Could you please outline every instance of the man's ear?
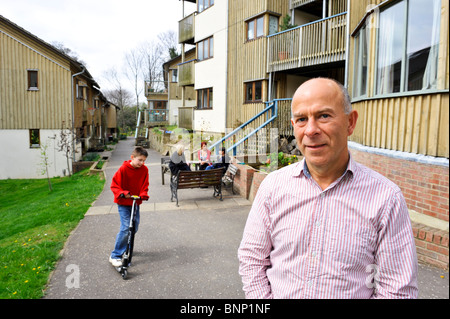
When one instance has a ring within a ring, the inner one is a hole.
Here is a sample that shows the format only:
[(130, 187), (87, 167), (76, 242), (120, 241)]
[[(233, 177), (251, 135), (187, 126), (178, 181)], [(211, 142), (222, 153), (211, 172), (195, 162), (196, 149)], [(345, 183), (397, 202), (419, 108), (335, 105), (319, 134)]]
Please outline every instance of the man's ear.
[(349, 125), (348, 126), (348, 136), (352, 135), (356, 125), (358, 117), (358, 114), (356, 110), (352, 110), (348, 116)]

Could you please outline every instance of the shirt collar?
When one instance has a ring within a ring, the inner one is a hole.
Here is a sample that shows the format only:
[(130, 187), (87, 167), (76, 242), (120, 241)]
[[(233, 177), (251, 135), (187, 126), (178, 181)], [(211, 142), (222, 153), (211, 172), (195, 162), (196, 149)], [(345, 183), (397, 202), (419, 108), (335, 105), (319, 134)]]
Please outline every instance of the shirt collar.
[[(303, 160), (297, 164), (293, 171), (293, 176), (302, 176), (302, 175), (308, 178), (311, 178), (311, 175), (307, 166), (307, 164), (305, 158), (303, 158)], [(357, 167), (356, 163), (354, 161), (350, 152), (349, 153), (349, 161), (346, 169), (342, 176), (340, 178), (344, 177), (348, 172), (350, 177), (351, 177), (356, 173)]]

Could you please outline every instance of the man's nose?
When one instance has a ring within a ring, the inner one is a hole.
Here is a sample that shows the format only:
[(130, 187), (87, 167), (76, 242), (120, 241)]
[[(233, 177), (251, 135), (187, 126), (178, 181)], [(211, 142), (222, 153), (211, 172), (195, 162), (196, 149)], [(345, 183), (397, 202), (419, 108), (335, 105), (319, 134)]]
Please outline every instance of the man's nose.
[(320, 133), (320, 129), (318, 124), (316, 120), (313, 117), (312, 119), (308, 119), (305, 130), (305, 135), (310, 136), (316, 135), (316, 134)]

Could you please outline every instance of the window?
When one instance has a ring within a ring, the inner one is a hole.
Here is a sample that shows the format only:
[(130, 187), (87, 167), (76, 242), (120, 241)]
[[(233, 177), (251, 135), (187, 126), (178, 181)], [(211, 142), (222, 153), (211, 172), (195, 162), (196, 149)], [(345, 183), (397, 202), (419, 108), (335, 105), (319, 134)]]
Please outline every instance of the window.
[(258, 102), (262, 100), (262, 81), (256, 81), (254, 82), (250, 82), (245, 84), (245, 102), (248, 103), (254, 102)]
[(262, 16), (248, 21), (247, 24), (247, 40), (251, 40), (264, 36), (264, 16)]
[(431, 89), (436, 89), (438, 61), (441, 0), (418, 0), (412, 1), (404, 0), (396, 3), (381, 12), (379, 25), (376, 76), (376, 94), (381, 95), (400, 92)]
[(200, 13), (210, 7), (214, 4), (214, 0), (198, 0), (198, 13)]
[(29, 132), (30, 149), (31, 148), (39, 148), (40, 146), (40, 130), (38, 129), (30, 129)]
[(167, 101), (153, 101), (153, 108), (156, 109), (166, 109), (166, 107)]
[(28, 75), (28, 90), (38, 90), (38, 71), (36, 70), (29, 70), (27, 71)]
[(176, 82), (174, 83), (178, 82), (178, 69), (173, 69), (172, 72), (172, 82)]
[(213, 90), (212, 88), (208, 88), (206, 89), (202, 89), (197, 91), (197, 103), (198, 101), (197, 109), (212, 109), (213, 105)]
[(209, 38), (204, 40), (197, 43), (197, 57), (198, 61), (200, 61), (211, 58), (213, 57), (214, 49), (214, 45), (213, 36)]
[(368, 30), (366, 26), (364, 26), (355, 37), (355, 67), (353, 85), (353, 97), (358, 97), (367, 95), (367, 89), (368, 65), (368, 47), (367, 34)]
[(268, 35), (274, 34), (278, 32), (279, 20), (279, 18), (277, 16), (269, 15), (269, 31)]

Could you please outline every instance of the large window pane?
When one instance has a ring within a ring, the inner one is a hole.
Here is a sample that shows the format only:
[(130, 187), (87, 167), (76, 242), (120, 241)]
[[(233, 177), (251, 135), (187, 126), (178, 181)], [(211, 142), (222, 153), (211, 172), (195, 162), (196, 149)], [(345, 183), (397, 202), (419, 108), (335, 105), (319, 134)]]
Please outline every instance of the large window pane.
[(264, 35), (264, 17), (261, 17), (256, 20), (257, 28), (256, 38)]
[(408, 16), (407, 60), (407, 77), (405, 90), (409, 91), (434, 88), (436, 87), (437, 77), (438, 51), (440, 18), (440, 12), (441, 0), (416, 0), (414, 1), (409, 1)]
[(202, 41), (198, 43), (198, 51), (197, 49), (198, 55), (198, 60), (200, 60), (200, 61), (204, 59), (203, 52), (203, 45), (204, 45), (203, 41)]
[(260, 101), (262, 98), (262, 81), (259, 81), (255, 82), (255, 95), (254, 99), (257, 101)]
[(210, 58), (214, 56), (214, 41), (212, 37), (209, 40), (209, 50), (210, 54), (209, 56)]
[(255, 25), (253, 20), (251, 21), (247, 24), (248, 28), (248, 32), (247, 37), (248, 40), (253, 39), (255, 37), (254, 34), (254, 27), (255, 29), (254, 25)]
[(250, 83), (246, 84), (246, 101), (252, 101), (253, 99), (253, 83)]
[(269, 16), (269, 32), (268, 34), (270, 35), (278, 32), (278, 17), (274, 16), (270, 15), (272, 16)]
[(363, 27), (355, 38), (355, 68), (353, 84), (353, 96), (357, 97), (366, 95), (367, 88), (368, 54), (367, 27)]
[(401, 79), (402, 63), (404, 48), (405, 29), (406, 21), (405, 16), (406, 10), (406, 2), (402, 1), (381, 12), (380, 19), (378, 45), (377, 74), (377, 94), (386, 94), (400, 91), (401, 85)]

